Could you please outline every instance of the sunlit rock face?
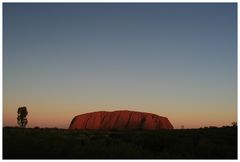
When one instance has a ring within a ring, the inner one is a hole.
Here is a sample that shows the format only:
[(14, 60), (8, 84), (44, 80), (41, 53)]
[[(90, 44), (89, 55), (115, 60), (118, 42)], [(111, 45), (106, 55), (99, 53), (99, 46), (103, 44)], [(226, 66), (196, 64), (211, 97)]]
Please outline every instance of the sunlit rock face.
[(150, 130), (169, 129), (173, 129), (173, 127), (168, 118), (156, 115), (151, 113), (139, 112), (123, 110), (121, 111), (112, 111), (114, 112), (101, 111), (89, 113), (84, 114), (76, 116), (72, 119), (69, 129), (80, 129), (111, 130), (115, 129), (118, 130), (137, 130), (135, 129), (144, 130)]

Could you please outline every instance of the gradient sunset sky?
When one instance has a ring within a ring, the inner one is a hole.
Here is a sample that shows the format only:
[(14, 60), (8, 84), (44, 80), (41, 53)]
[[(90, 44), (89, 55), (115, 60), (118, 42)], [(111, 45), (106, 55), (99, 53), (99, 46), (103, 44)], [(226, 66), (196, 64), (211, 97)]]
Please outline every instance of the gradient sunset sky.
[(186, 128), (196, 128), (213, 125), (218, 126), (228, 125), (237, 119), (237, 3), (175, 4), (162, 3), (154, 4), (84, 4), (78, 3), (66, 4), (37, 3), (33, 4), (23, 3), (3, 3), (3, 126), (17, 126), (17, 107), (26, 106), (29, 112), (28, 118), (29, 122), (27, 127), (52, 127), (67, 128), (74, 116), (84, 113), (104, 110), (108, 111), (121, 110), (128, 110), (148, 112), (167, 117), (175, 128), (180, 128), (182, 124)]

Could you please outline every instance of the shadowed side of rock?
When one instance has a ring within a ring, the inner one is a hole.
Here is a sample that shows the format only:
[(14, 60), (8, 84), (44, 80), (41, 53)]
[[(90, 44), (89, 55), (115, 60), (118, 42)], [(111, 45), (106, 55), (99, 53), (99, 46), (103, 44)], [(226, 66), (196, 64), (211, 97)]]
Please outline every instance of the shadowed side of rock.
[(109, 130), (113, 129), (120, 130), (132, 130), (136, 129), (149, 130), (170, 129), (174, 129), (172, 125), (166, 117), (162, 117), (154, 114), (141, 112), (129, 111), (123, 110), (125, 111), (119, 111), (109, 112), (103, 111), (88, 113), (76, 116), (72, 120), (69, 128), (72, 129), (94, 129)]

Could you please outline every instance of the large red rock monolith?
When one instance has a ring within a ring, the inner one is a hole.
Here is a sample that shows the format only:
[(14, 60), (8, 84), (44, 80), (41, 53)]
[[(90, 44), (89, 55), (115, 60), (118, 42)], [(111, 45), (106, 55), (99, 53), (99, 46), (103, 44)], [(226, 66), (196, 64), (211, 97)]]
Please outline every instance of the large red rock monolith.
[(114, 112), (101, 111), (89, 113), (84, 114), (76, 116), (72, 119), (69, 129), (96, 129), (109, 130), (113, 129), (120, 130), (132, 130), (136, 129), (147, 130), (171, 129), (173, 129), (173, 125), (169, 122), (168, 118), (156, 115), (151, 113), (139, 112), (123, 110), (124, 111), (112, 111)]

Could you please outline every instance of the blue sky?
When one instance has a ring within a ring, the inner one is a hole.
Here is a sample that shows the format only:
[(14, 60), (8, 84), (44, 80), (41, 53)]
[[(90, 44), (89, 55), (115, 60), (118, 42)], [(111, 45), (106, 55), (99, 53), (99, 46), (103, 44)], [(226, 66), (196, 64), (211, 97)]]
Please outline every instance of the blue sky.
[(30, 126), (45, 126), (68, 127), (73, 116), (87, 112), (102, 110), (114, 110), (125, 109), (149, 112), (168, 117), (176, 128), (183, 124), (187, 127), (198, 127), (210, 125), (226, 125), (237, 120), (237, 3), (198, 3), (190, 4), (186, 3), (178, 4), (161, 3), (125, 4), (103, 4), (64, 3), (60, 4), (48, 3), (3, 3), (3, 107), (4, 125), (16, 125), (16, 111), (19, 106), (26, 105), (29, 110)]

